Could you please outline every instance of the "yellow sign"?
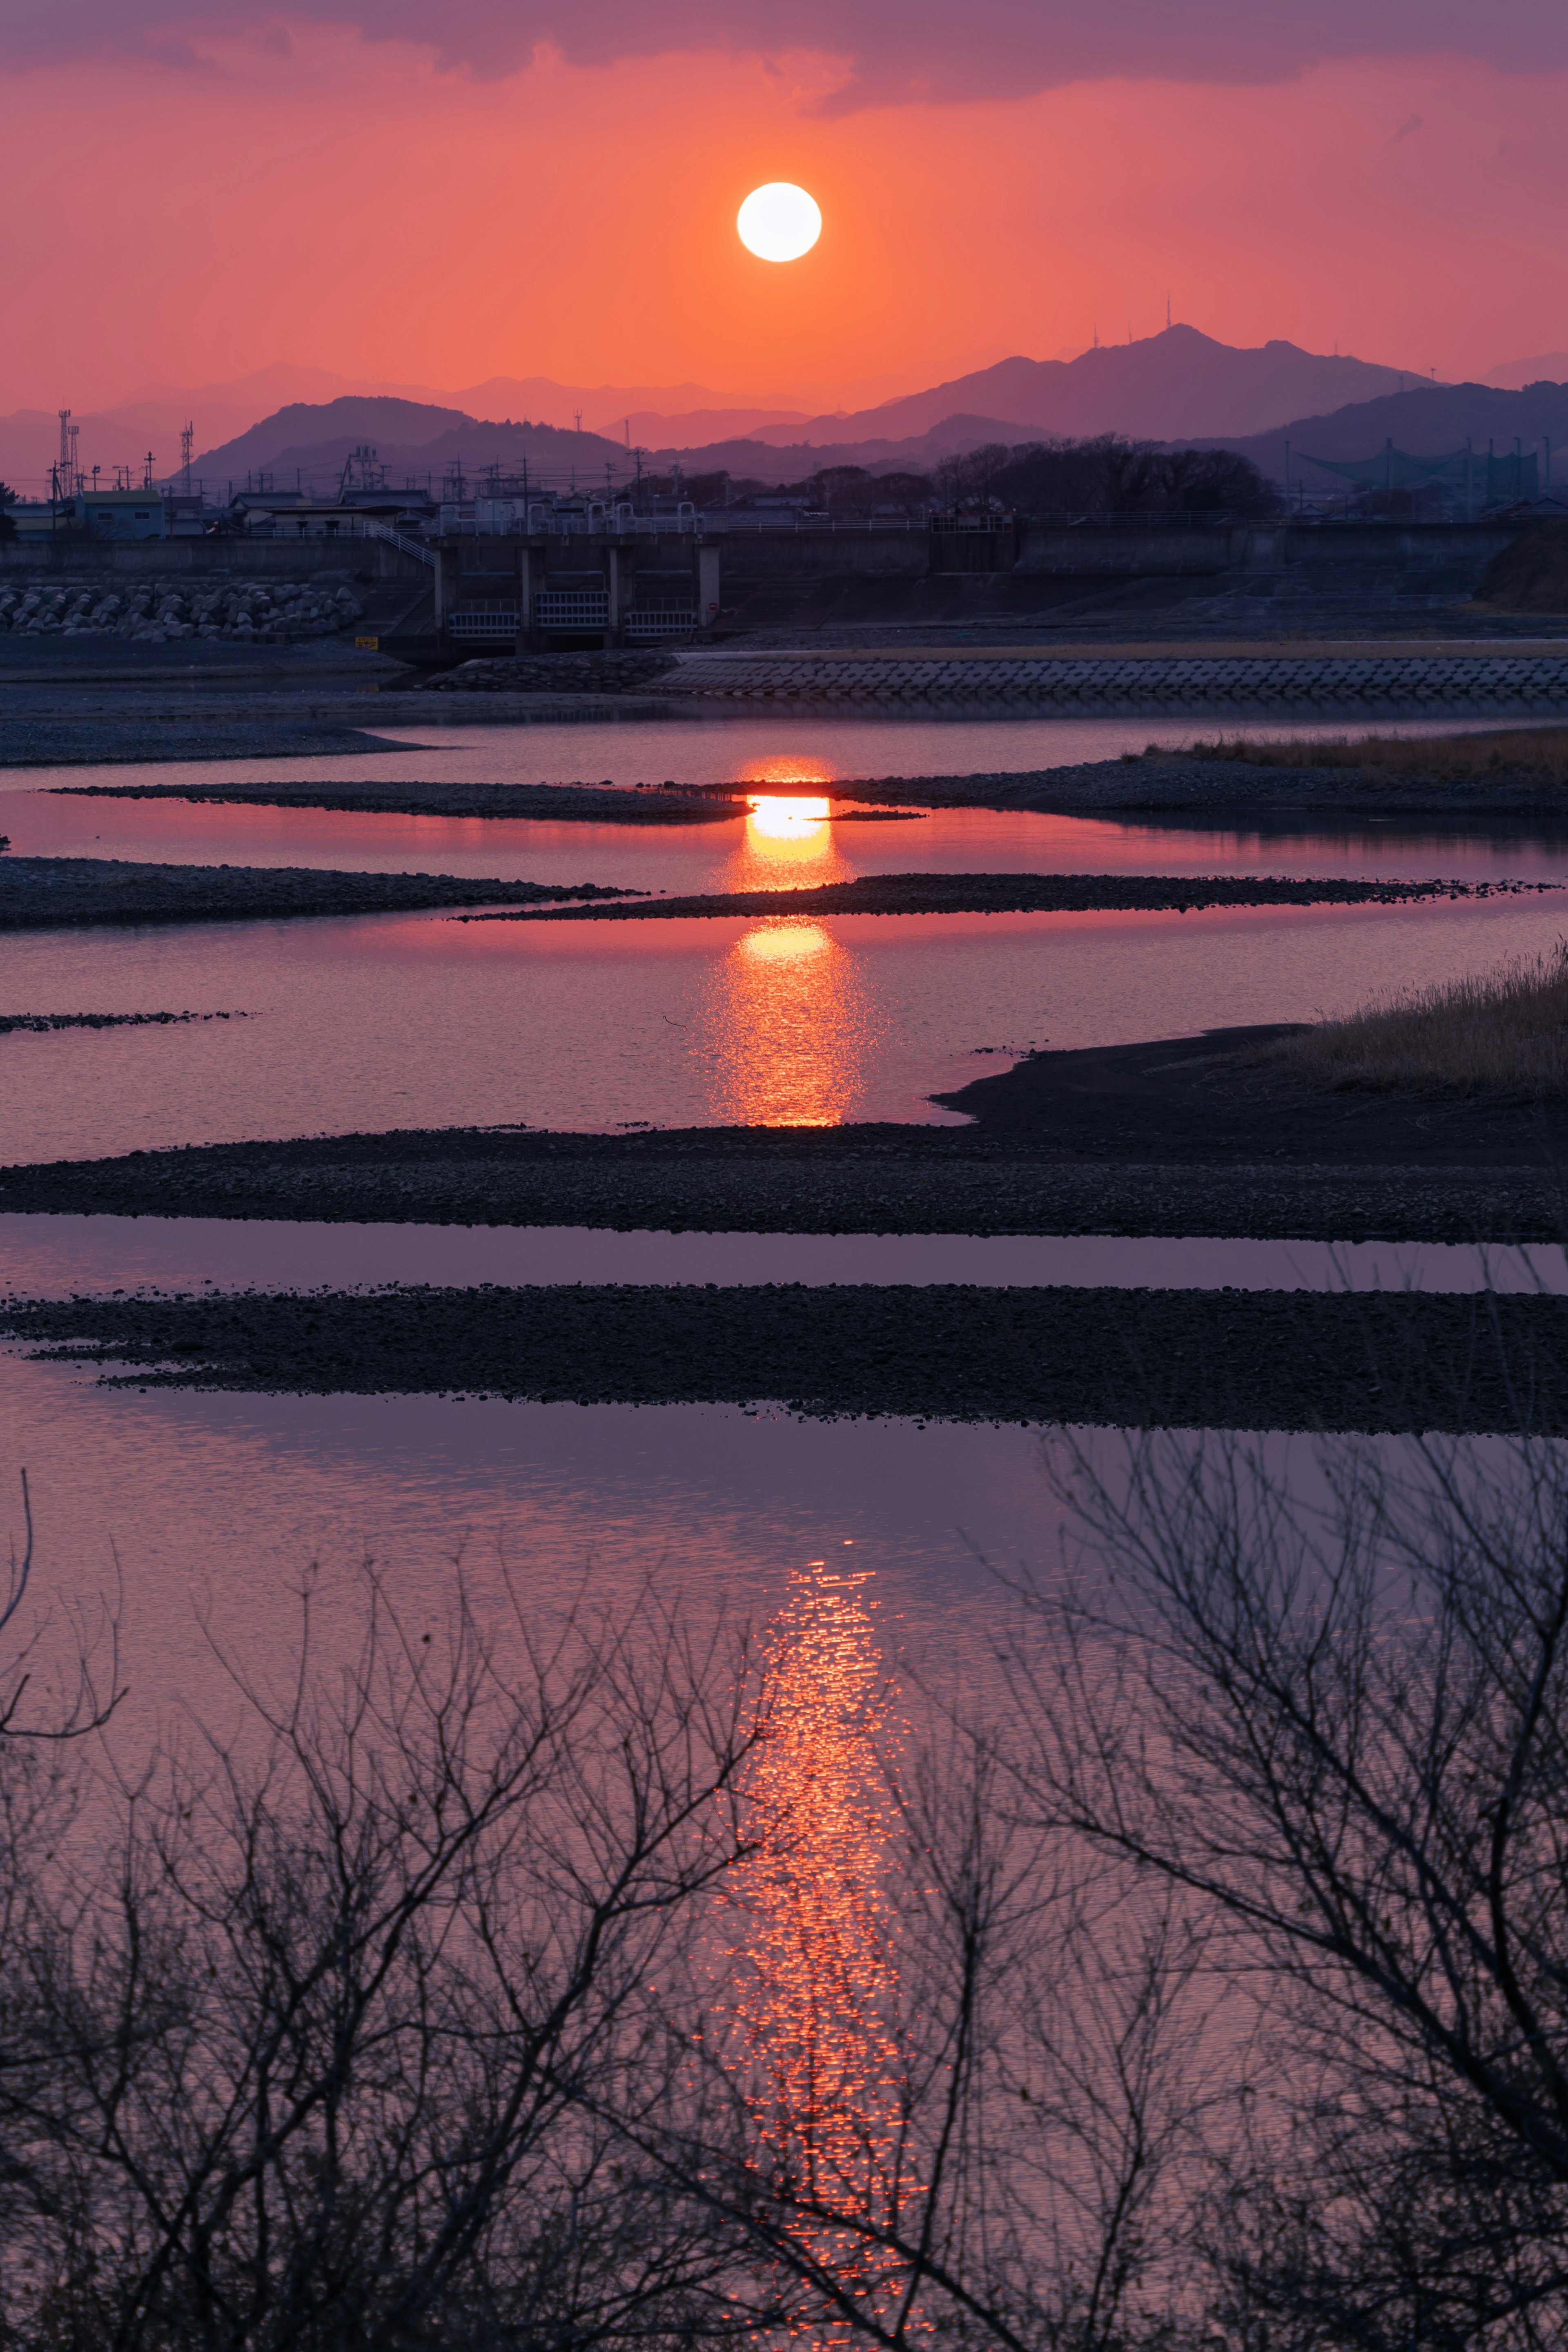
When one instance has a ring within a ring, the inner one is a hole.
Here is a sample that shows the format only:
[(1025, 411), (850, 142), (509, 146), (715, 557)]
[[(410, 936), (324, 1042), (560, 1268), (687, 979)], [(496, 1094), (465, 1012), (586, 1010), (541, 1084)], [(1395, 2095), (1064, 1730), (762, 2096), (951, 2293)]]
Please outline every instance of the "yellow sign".
[(379, 636), (357, 636), (355, 642), (357, 649), (379, 651)]

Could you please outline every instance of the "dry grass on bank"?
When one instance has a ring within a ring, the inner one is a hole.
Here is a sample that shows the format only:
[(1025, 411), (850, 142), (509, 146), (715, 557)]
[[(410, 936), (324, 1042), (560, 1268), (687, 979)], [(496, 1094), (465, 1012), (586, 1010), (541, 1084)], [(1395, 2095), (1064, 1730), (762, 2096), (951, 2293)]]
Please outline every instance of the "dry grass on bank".
[[(1439, 737), (1403, 738), (1371, 733), (1357, 737), (1343, 735), (1314, 740), (1248, 740), (1226, 737), (1196, 740), (1186, 746), (1183, 756), (1207, 761), (1230, 761), (1272, 768), (1359, 769), (1390, 775), (1460, 781), (1525, 772), (1542, 782), (1568, 783), (1568, 728), (1559, 725)], [(1145, 755), (1169, 760), (1171, 752), (1151, 744)]]
[(1376, 1002), (1345, 1019), (1322, 1023), (1261, 1051), (1259, 1058), (1282, 1073), (1333, 1088), (1413, 1092), (1505, 1090), (1543, 1094), (1568, 1091), (1568, 940), (1549, 953)]

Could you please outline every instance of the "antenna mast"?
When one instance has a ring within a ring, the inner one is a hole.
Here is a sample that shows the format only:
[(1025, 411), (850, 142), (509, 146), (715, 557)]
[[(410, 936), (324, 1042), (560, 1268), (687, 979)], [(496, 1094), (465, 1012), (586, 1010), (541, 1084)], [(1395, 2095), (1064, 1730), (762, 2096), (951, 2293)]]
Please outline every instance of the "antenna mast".
[(193, 421), (187, 421), (181, 430), (180, 437), (183, 495), (188, 498), (192, 493), (192, 470), (193, 442)]

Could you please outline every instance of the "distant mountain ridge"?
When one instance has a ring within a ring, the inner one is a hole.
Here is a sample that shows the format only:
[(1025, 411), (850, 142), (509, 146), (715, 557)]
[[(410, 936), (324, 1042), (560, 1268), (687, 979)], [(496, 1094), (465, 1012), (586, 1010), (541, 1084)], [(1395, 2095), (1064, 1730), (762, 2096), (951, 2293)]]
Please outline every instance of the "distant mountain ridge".
[(840, 444), (882, 438), (899, 442), (917, 437), (956, 414), (972, 414), (1012, 423), (1039, 436), (1088, 436), (1110, 430), (1137, 439), (1175, 439), (1199, 434), (1260, 433), (1291, 416), (1396, 392), (1415, 378), (1411, 373), (1344, 356), (1323, 357), (1279, 340), (1251, 350), (1228, 346), (1186, 325), (1176, 324), (1151, 337), (1122, 345), (1098, 345), (1070, 362), (1010, 358), (964, 377), (852, 414), (812, 417), (799, 430), (788, 425), (759, 428), (751, 437), (779, 445), (799, 441)]
[[(1170, 445), (1239, 447), (1279, 478), (1287, 437), (1300, 455), (1367, 457), (1390, 438), (1419, 454), (1493, 439), (1568, 439), (1568, 396), (1550, 383), (1515, 392), (1479, 383), (1441, 385), (1349, 357), (1314, 355), (1283, 341), (1239, 352), (1181, 325), (1138, 342), (1096, 348), (1070, 362), (1010, 359), (940, 386), (845, 415), (782, 417), (776, 409), (712, 406), (684, 413), (627, 407), (620, 434), (575, 429), (532, 412), (532, 395), (562, 392), (547, 379), (495, 378), (471, 394), (420, 399), (418, 386), (291, 401), (200, 450), (193, 468), (213, 497), (261, 473), (289, 488), (296, 475), (321, 490), (333, 487), (355, 447), (373, 446), (394, 487), (433, 484), (455, 464), (471, 478), (492, 462), (550, 486), (602, 488), (607, 468), (619, 485), (633, 469), (629, 439), (658, 472), (679, 461), (688, 476), (721, 471), (778, 482), (799, 481), (829, 463), (925, 472), (943, 457), (980, 444), (1113, 432)], [(24, 420), (51, 456), (57, 424), (38, 411), (0, 421), (0, 476), (21, 488), (28, 471), (7, 452), (6, 427)], [(235, 395), (308, 373), (280, 366), (227, 389)], [(154, 478), (173, 478), (174, 451), (142, 439), (155, 453)], [(82, 463), (103, 462), (83, 436)], [(1347, 384), (1362, 389), (1358, 400), (1335, 397)]]
[[(86, 472), (98, 464), (107, 483), (117, 467), (129, 467), (139, 484), (151, 450), (155, 479), (169, 478), (178, 462), (180, 431), (189, 418), (196, 426), (198, 450), (207, 458), (288, 407), (320, 407), (340, 398), (386, 399), (472, 417), (510, 415), (570, 431), (580, 412), (587, 425), (622, 442), (639, 442), (667, 439), (680, 420), (688, 420), (687, 438), (716, 437), (807, 415), (797, 403), (730, 394), (705, 384), (574, 386), (543, 377), (494, 377), (469, 387), (451, 391), (416, 384), (349, 379), (328, 371), (281, 362), (229, 382), (191, 388), (148, 383), (111, 407), (75, 409), (79, 463)], [(32, 495), (42, 494), (58, 447), (58, 415), (52, 410), (24, 408), (0, 417), (0, 478)]]

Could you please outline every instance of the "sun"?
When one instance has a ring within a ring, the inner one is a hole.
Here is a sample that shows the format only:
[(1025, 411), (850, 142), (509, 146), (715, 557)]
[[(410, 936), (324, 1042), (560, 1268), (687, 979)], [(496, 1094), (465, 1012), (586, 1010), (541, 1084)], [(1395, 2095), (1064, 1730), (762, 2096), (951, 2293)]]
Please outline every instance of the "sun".
[(808, 253), (820, 238), (822, 223), (821, 209), (809, 193), (792, 183), (774, 182), (758, 187), (746, 198), (738, 212), (737, 225), (741, 242), (757, 257), (771, 262), (793, 261)]

